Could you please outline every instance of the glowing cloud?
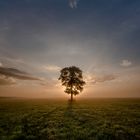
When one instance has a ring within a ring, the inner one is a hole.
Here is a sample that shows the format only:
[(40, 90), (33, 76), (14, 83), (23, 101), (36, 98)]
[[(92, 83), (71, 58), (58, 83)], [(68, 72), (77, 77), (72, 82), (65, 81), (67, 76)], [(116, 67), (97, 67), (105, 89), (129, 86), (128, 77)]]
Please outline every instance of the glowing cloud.
[(52, 72), (56, 72), (60, 71), (61, 68), (55, 65), (46, 65), (48, 66), (44, 66), (44, 69)]
[(132, 62), (127, 60), (122, 60), (121, 64), (120, 65), (124, 67), (127, 67), (132, 65)]
[(0, 67), (2, 67), (3, 66), (1, 62), (0, 63)]
[(77, 4), (79, 0), (69, 0), (69, 6), (72, 8), (77, 8)]
[(11, 77), (6, 77), (5, 75), (1, 75), (0, 73), (0, 86), (4, 86), (9, 85), (7, 86), (11, 85), (16, 84), (16, 80), (15, 79)]

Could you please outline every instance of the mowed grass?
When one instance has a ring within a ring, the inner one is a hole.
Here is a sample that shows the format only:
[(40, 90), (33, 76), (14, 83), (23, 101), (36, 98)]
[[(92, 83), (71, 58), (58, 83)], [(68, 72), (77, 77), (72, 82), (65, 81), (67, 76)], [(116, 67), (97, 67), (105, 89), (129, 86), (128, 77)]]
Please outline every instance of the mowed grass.
[(58, 100), (36, 99), (0, 98), (0, 140), (140, 140), (140, 99), (101, 99), (79, 100), (75, 101), (71, 103), (66, 100)]

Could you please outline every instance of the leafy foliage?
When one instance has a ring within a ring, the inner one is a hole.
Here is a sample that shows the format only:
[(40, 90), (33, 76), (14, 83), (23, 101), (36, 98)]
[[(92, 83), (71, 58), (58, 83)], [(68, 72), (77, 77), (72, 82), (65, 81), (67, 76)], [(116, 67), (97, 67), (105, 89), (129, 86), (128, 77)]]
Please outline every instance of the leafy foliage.
[(63, 86), (66, 86), (65, 92), (69, 94), (77, 95), (78, 94), (83, 91), (83, 86), (85, 85), (85, 81), (83, 81), (82, 71), (77, 67), (73, 66), (69, 67), (66, 67), (61, 70), (61, 74), (59, 78), (59, 80), (61, 80)]

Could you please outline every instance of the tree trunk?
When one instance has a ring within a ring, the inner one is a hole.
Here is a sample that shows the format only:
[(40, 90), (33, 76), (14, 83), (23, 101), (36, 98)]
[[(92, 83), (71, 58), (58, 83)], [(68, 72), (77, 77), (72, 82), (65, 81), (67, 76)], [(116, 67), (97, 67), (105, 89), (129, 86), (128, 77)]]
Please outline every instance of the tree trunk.
[(73, 94), (71, 92), (71, 103), (73, 100)]
[(73, 85), (71, 83), (71, 103), (73, 100), (73, 96), (72, 89)]

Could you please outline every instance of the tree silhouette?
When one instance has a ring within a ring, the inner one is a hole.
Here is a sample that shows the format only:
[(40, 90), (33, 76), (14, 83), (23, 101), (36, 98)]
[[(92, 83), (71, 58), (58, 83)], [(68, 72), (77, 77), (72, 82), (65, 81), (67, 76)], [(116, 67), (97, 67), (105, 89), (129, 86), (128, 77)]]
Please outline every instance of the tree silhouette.
[(59, 81), (60, 79), (62, 83), (63, 84), (61, 85), (66, 87), (65, 92), (69, 94), (71, 94), (71, 101), (73, 101), (73, 95), (76, 95), (83, 91), (83, 86), (85, 85), (85, 81), (83, 81), (82, 70), (81, 71), (78, 67), (72, 66), (71, 67), (67, 67), (63, 68), (60, 72), (61, 72), (59, 79)]

